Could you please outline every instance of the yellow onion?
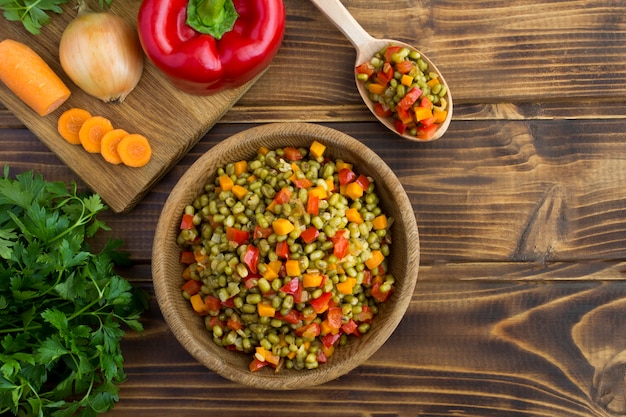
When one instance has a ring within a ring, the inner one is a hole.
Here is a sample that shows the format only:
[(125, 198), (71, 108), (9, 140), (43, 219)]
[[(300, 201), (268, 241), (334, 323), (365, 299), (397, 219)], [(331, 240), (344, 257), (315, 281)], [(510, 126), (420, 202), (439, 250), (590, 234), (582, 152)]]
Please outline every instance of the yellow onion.
[(122, 102), (126, 97), (137, 85), (143, 72), (143, 55), (136, 30), (125, 20), (121, 17), (108, 12), (93, 12), (81, 3), (77, 17), (66, 27), (62, 35), (59, 48), (59, 55), (61, 66), (70, 79), (83, 91), (106, 102)]

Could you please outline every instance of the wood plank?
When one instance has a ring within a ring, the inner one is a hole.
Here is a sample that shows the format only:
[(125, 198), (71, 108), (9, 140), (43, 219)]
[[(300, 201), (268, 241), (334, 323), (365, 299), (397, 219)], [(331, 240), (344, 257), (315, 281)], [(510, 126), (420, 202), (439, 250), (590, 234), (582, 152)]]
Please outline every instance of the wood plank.
[[(177, 344), (154, 305), (145, 322), (147, 331), (142, 335), (130, 334), (123, 341), (129, 378), (120, 391), (121, 400), (111, 416), (134, 414), (139, 417), (168, 412), (181, 416), (192, 416), (199, 410), (224, 416), (248, 415), (277, 416), (293, 415), (293, 407), (307, 411), (307, 415), (360, 416), (458, 415), (503, 416), (609, 416), (608, 410), (623, 412), (621, 370), (624, 365), (623, 351), (626, 347), (626, 322), (622, 314), (626, 301), (626, 284), (622, 278), (625, 264), (617, 262), (590, 262), (585, 264), (557, 263), (538, 265), (514, 263), (442, 264), (421, 267), (419, 283), (407, 314), (388, 342), (362, 366), (336, 381), (304, 391), (273, 392), (243, 387), (225, 380), (198, 364)], [(600, 278), (596, 283), (582, 279), (590, 276)]]
[[(344, 0), (343, 4), (372, 36), (394, 38), (414, 44), (432, 59), (444, 75), (451, 89), (455, 104), (474, 103), (550, 102), (564, 98), (571, 100), (620, 100), (626, 92), (626, 24), (621, 17), (621, 8), (613, 0), (552, 0), (548, 1), (530, 0), (516, 1), (514, 5), (486, 0), (457, 1), (453, 0), (421, 1), (394, 1)], [(270, 101), (290, 106), (298, 104), (332, 106), (338, 103), (358, 104), (360, 100), (351, 76), (356, 54), (352, 46), (334, 26), (310, 3), (286, 0), (288, 23), (283, 45), (266, 76), (240, 100), (240, 104), (252, 107)], [(324, 76), (319, 76), (322, 65)]]

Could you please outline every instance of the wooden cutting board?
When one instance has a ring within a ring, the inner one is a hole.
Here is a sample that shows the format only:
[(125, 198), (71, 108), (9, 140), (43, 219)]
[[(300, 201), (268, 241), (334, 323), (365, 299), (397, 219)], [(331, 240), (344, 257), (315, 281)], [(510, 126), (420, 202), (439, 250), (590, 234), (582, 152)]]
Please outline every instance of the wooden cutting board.
[[(25, 43), (38, 53), (65, 82), (73, 92), (68, 101), (53, 113), (44, 117), (39, 116), (15, 96), (4, 84), (0, 82), (0, 101), (12, 112), (47, 146), (95, 192), (99, 194), (114, 212), (121, 213), (131, 210), (160, 178), (184, 156), (254, 83), (255, 79), (241, 87), (229, 90), (210, 96), (195, 96), (184, 93), (173, 87), (146, 58), (142, 78), (135, 90), (121, 104), (107, 104), (84, 93), (67, 78), (60, 65), (58, 57), (58, 46), (63, 30), (76, 15), (74, 3), (70, 0), (69, 6), (64, 6), (62, 15), (52, 15), (52, 23), (44, 27), (39, 35), (33, 35), (26, 31), (20, 22), (9, 22), (0, 16), (0, 40), (10, 38)], [(101, 115), (110, 119), (115, 127), (146, 135), (150, 140), (154, 155), (148, 166), (136, 168), (107, 164), (100, 155), (89, 154), (79, 145), (71, 145), (59, 136), (56, 129), (58, 118), (62, 112), (71, 107), (80, 107), (89, 110), (92, 115)], [(140, 0), (114, 0), (111, 11), (125, 18), (135, 26)]]

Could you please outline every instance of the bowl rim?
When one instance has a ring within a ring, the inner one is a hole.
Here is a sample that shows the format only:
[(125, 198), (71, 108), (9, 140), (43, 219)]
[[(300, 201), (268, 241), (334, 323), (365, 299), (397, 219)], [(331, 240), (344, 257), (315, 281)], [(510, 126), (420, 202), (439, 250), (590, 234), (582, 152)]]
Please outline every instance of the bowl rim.
[[(235, 382), (257, 388), (280, 390), (298, 389), (318, 385), (342, 376), (360, 365), (378, 350), (394, 332), (407, 310), (416, 287), (420, 258), (420, 247), (416, 216), (406, 192), (394, 172), (375, 152), (356, 139), (340, 131), (321, 125), (310, 123), (293, 122), (289, 123), (270, 123), (243, 130), (223, 140), (199, 157), (179, 179), (165, 202), (157, 223), (152, 250), (152, 279), (158, 305), (168, 326), (181, 345), (201, 364), (223, 377)], [(257, 150), (264, 140), (293, 139), (294, 137), (311, 142), (316, 139), (338, 143), (368, 163), (375, 162), (377, 167), (377, 176), (392, 176), (394, 185), (394, 202), (398, 207), (408, 237), (405, 242), (407, 253), (404, 291), (392, 294), (396, 314), (391, 316), (385, 326), (374, 327), (366, 336), (376, 332), (376, 336), (353, 356), (358, 360), (338, 362), (331, 368), (328, 362), (313, 370), (296, 371), (275, 373), (251, 372), (247, 369), (232, 369), (222, 357), (211, 354), (211, 348), (207, 349), (206, 341), (196, 336), (187, 328), (188, 324), (175, 311), (185, 302), (178, 292), (168, 288), (164, 274), (173, 261), (173, 255), (163, 255), (162, 246), (173, 238), (174, 242), (179, 232), (172, 218), (178, 219), (185, 205), (190, 204), (191, 200), (183, 200), (184, 191), (178, 185), (196, 181), (201, 188), (207, 180), (215, 177), (215, 172), (209, 172), (203, 167), (212, 163), (217, 167), (232, 162), (232, 158), (214, 162), (215, 155), (226, 154), (241, 147), (244, 140), (255, 142)]]

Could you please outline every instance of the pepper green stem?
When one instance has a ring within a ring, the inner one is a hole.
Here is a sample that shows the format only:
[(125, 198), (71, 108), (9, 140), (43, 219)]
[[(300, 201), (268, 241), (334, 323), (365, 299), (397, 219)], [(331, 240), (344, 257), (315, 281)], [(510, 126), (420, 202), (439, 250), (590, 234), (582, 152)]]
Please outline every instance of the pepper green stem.
[(189, 0), (187, 8), (187, 24), (199, 32), (208, 34), (220, 40), (222, 36), (233, 28), (235, 22), (239, 15), (236, 11), (232, 0)]

